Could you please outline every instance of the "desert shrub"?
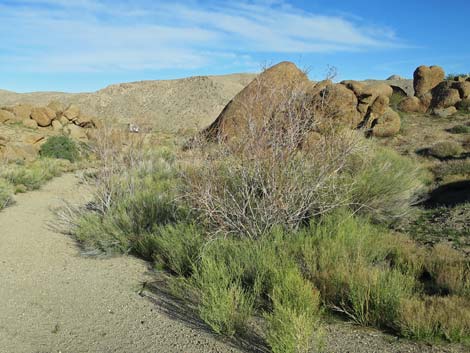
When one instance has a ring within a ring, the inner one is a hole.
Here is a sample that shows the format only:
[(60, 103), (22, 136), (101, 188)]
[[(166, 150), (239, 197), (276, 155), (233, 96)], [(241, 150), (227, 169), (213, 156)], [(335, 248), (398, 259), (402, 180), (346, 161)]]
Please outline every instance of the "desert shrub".
[(63, 159), (73, 162), (77, 160), (79, 156), (78, 148), (75, 142), (70, 138), (66, 136), (53, 136), (48, 138), (46, 142), (41, 146), (40, 154), (44, 157)]
[(51, 159), (39, 159), (29, 164), (23, 165), (12, 164), (5, 167), (0, 173), (0, 178), (3, 178), (15, 186), (21, 185), (28, 190), (35, 190), (40, 188), (45, 183), (53, 178), (62, 174), (63, 172), (68, 170), (68, 165), (65, 163)]
[(0, 210), (6, 207), (13, 202), (13, 188), (11, 184), (5, 180), (4, 179), (0, 179)]
[(318, 291), (307, 281), (302, 276), (298, 268), (294, 267), (283, 269), (279, 269), (276, 274), (275, 285), (271, 293), (272, 311), (266, 314), (266, 318), (268, 326), (267, 335), (267, 341), (274, 353), (296, 353), (309, 352), (312, 347), (317, 347), (318, 343), (312, 340), (320, 338), (316, 329), (318, 329), (320, 316), (320, 296)]
[(459, 111), (466, 112), (470, 112), (470, 99), (468, 98), (464, 99), (463, 99), (459, 102), (458, 102), (456, 106)]
[(277, 140), (281, 145), (269, 150), (263, 142), (260, 147), (256, 141), (244, 141), (243, 147), (234, 143), (221, 144), (215, 148), (209, 145), (201, 147), (201, 161), (193, 168), (186, 170), (185, 181), (187, 188), (186, 199), (191, 208), (205, 220), (208, 227), (215, 232), (219, 232), (247, 236), (255, 239), (268, 233), (275, 227), (284, 227), (290, 229), (295, 229), (308, 222), (310, 218), (323, 214), (348, 203), (351, 185), (341, 172), (345, 169), (346, 161), (353, 150), (360, 148), (358, 137), (354, 132), (346, 132), (322, 137), (321, 141), (307, 150), (299, 151), (297, 143), (287, 147), (281, 140)]
[(426, 261), (426, 269), (430, 274), (435, 286), (434, 290), (446, 294), (460, 295), (470, 298), (470, 261), (460, 252), (444, 244), (437, 244), (432, 250)]
[(351, 198), (352, 204), (352, 208), (361, 212), (361, 213), (371, 215), (374, 219), (382, 221), (391, 221), (404, 216), (410, 211), (411, 205), (418, 201), (423, 188), (424, 171), (412, 160), (388, 149), (376, 147), (367, 154), (360, 155), (350, 161), (350, 174), (353, 181), (353, 185)]
[(470, 160), (466, 159), (461, 160), (455, 160), (447, 161), (440, 163), (431, 169), (437, 178), (442, 179), (448, 176), (461, 175), (470, 175)]
[(120, 252), (134, 252), (148, 259), (152, 258), (154, 243), (151, 239), (152, 233), (158, 226), (162, 226), (185, 219), (185, 211), (175, 200), (175, 189), (178, 185), (173, 167), (165, 160), (158, 158), (156, 160), (150, 159), (133, 170), (123, 170), (121, 175), (114, 175), (105, 181), (100, 180), (96, 181), (102, 189), (96, 188), (95, 201), (91, 204), (93, 215), (85, 210), (79, 211), (77, 219), (71, 220), (72, 232), (78, 240), (86, 247), (95, 247), (102, 251), (111, 253)]
[(246, 322), (251, 315), (253, 310), (254, 299), (251, 293), (247, 292), (242, 286), (240, 269), (233, 266), (229, 266), (213, 257), (209, 256), (202, 257), (200, 266), (195, 272), (193, 280), (200, 293), (199, 313), (202, 319), (217, 333), (233, 336), (235, 333), (244, 331), (246, 327)]
[(454, 134), (461, 134), (470, 133), (470, 126), (462, 125), (457, 125), (449, 129), (449, 133), (450, 132)]
[(384, 229), (369, 224), (365, 221), (356, 218), (345, 212), (328, 216), (319, 224), (312, 227), (304, 236), (304, 243), (301, 253), (308, 276), (319, 289), (325, 304), (334, 310), (342, 313), (360, 324), (391, 328), (399, 312), (401, 300), (410, 297), (417, 285), (416, 278), (420, 269), (420, 260), (416, 259), (412, 261), (406, 258), (403, 250), (395, 245), (400, 239), (393, 241)]
[[(193, 225), (188, 225), (180, 223), (175, 225), (169, 225), (162, 227), (158, 227), (151, 235), (147, 236), (147, 240), (140, 240), (141, 245), (143, 250), (146, 250), (148, 254), (152, 256), (154, 261), (165, 269), (179, 276), (190, 277), (197, 261), (200, 257), (201, 253), (201, 249), (204, 244), (205, 239), (202, 231)], [(142, 254), (137, 245), (136, 252)], [(150, 245), (144, 244), (150, 241)], [(151, 248), (151, 254), (147, 251)]]
[(436, 297), (414, 298), (403, 301), (398, 321), (398, 325), (403, 336), (416, 339), (434, 341), (432, 340), (441, 339), (454, 342), (470, 343), (470, 304), (469, 300), (461, 297), (452, 296), (446, 297)]
[(460, 155), (463, 151), (463, 150), (462, 146), (458, 143), (454, 141), (443, 141), (437, 143), (431, 147), (429, 148), (428, 153), (432, 156), (436, 157), (437, 158), (442, 158), (442, 159), (454, 157)]

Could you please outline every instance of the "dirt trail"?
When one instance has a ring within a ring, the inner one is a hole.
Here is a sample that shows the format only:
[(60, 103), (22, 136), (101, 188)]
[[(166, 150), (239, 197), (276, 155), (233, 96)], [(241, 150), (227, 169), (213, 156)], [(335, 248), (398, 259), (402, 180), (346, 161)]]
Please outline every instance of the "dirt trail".
[[(254, 352), (253, 347), (247, 351), (239, 349), (180, 317), (171, 305), (165, 305), (165, 298), (157, 298), (153, 301), (139, 295), (143, 283), (152, 279), (144, 262), (132, 257), (118, 257), (110, 259), (97, 259), (81, 257), (74, 241), (53, 230), (47, 225), (55, 220), (51, 208), (61, 207), (63, 199), (73, 202), (84, 201), (85, 192), (78, 185), (78, 179), (72, 175), (66, 175), (52, 181), (41, 190), (17, 196), (17, 204), (0, 212), (0, 353), (197, 353)], [(467, 352), (463, 346), (433, 346), (402, 341), (374, 330), (355, 327), (344, 323), (327, 326), (326, 352), (337, 353), (408, 353)]]
[(77, 185), (77, 178), (72, 175), (66, 175), (49, 183), (41, 190), (17, 196), (17, 204), (0, 212), (0, 353), (81, 353), (90, 352), (97, 353), (118, 352), (122, 353), (169, 352), (237, 352), (234, 348), (219, 341), (206, 332), (193, 328), (158, 311), (156, 305), (138, 294), (142, 282), (148, 280), (146, 263), (131, 257), (123, 257), (108, 259), (94, 259), (81, 257), (73, 241), (65, 236), (51, 230), (47, 224), (55, 219), (51, 207), (60, 207), (62, 199), (77, 201), (84, 195)]

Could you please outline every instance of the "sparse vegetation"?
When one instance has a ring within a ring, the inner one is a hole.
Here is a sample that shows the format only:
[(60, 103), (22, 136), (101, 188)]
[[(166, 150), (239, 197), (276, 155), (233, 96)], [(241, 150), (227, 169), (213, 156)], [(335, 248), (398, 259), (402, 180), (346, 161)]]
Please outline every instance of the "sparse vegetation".
[(430, 147), (428, 153), (432, 156), (443, 159), (455, 157), (460, 155), (464, 151), (462, 147), (458, 142), (452, 141), (442, 141), (437, 143)]
[(22, 192), (39, 189), (44, 184), (48, 181), (64, 172), (69, 170), (70, 166), (68, 162), (52, 159), (42, 158), (33, 162), (22, 165), (23, 164), (6, 164), (0, 172), (0, 181), (2, 179), (10, 184), (17, 193)]
[(8, 206), (12, 202), (13, 198), (13, 189), (12, 185), (5, 180), (4, 179), (0, 179), (0, 210)]
[(470, 133), (470, 126), (464, 125), (457, 125), (448, 130), (450, 131), (449, 132), (456, 134), (463, 134)]

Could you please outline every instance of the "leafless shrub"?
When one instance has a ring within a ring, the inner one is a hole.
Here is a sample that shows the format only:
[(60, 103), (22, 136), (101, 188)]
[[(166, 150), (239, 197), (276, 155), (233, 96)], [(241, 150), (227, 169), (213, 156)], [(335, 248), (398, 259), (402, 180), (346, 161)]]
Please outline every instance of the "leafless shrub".
[(316, 130), (320, 120), (327, 121), (327, 101), (315, 100), (310, 86), (277, 89), (265, 86), (260, 80), (257, 88), (241, 109), (242, 121), (234, 128), (239, 129), (232, 136), (217, 134), (218, 145), (202, 143), (198, 146), (200, 163), (185, 172), (187, 188), (186, 198), (194, 209), (198, 212), (215, 232), (242, 234), (254, 238), (266, 233), (274, 226), (283, 226), (294, 229), (314, 217), (348, 204), (354, 181), (348, 182), (342, 173), (351, 155), (358, 152), (364, 147), (358, 134), (348, 129), (323, 129), (321, 136)]

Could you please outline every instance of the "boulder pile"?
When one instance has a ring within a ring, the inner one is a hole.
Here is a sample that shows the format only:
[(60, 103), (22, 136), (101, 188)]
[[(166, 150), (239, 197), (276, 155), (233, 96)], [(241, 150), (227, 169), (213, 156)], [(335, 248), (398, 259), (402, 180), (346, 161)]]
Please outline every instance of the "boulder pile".
[(210, 138), (231, 138), (244, 135), (250, 127), (266, 123), (269, 117), (289, 110), (295, 112), (292, 100), (297, 100), (297, 104), (301, 104), (303, 113), (310, 112), (311, 116), (302, 118), (316, 120), (315, 128), (319, 133), (324, 125), (346, 126), (353, 129), (364, 128), (368, 134), (380, 137), (394, 136), (400, 130), (400, 116), (389, 107), (390, 98), (393, 93), (392, 87), (384, 83), (366, 83), (355, 81), (345, 81), (336, 84), (329, 80), (318, 82), (311, 82), (305, 74), (292, 63), (288, 62), (281, 62), (262, 73), (230, 101), (219, 116), (204, 132)]
[(457, 112), (457, 107), (461, 102), (470, 99), (470, 78), (466, 77), (456, 77), (451, 80), (446, 80), (444, 70), (438, 66), (420, 66), (415, 71), (413, 77), (413, 82), (415, 93), (413, 97), (406, 98), (399, 104), (399, 109), (405, 112), (414, 113), (431, 113), (443, 117), (449, 116)]
[(52, 101), (47, 106), (37, 107), (27, 104), (20, 104), (13, 106), (0, 108), (0, 125), (15, 127), (10, 129), (2, 129), (0, 136), (0, 157), (11, 160), (30, 160), (36, 158), (39, 152), (41, 144), (45, 142), (48, 136), (60, 134), (64, 134), (77, 141), (86, 142), (92, 134), (91, 129), (98, 127), (99, 123), (97, 119), (87, 116), (81, 113), (78, 107), (72, 104), (67, 107), (58, 102)]

